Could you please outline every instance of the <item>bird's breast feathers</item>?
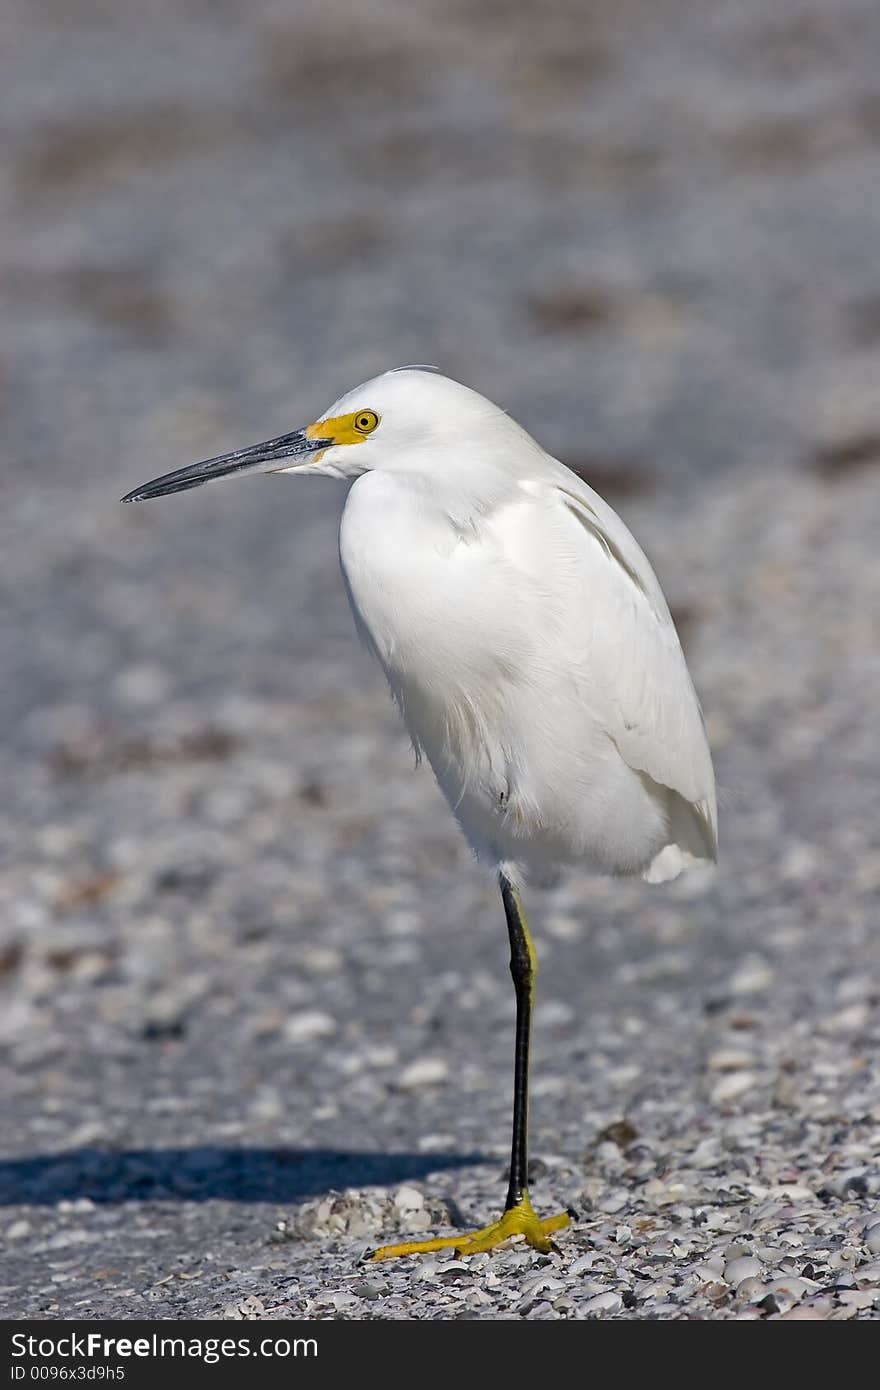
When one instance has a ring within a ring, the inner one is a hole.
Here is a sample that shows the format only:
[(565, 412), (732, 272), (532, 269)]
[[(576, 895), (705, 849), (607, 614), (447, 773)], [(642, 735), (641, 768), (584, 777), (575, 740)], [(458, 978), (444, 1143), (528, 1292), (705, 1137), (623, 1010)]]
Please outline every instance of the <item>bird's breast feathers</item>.
[(651, 566), (624, 524), (608, 506), (568, 470), (557, 464), (558, 474), (537, 482), (509, 480), (504, 499), (462, 515), (444, 509), (442, 494), (414, 485), (410, 476), (368, 474), (352, 487), (340, 529), (340, 559), (357, 625), (381, 661), (416, 743), (425, 742), (417, 723), (423, 718), (435, 742), (438, 728), (480, 737), (480, 728), (493, 728), (493, 739), (519, 738), (518, 757), (527, 757), (529, 740), (552, 727), (574, 762), (597, 736), (612, 741), (625, 764), (699, 808), (709, 848), (714, 846), (715, 802), (711, 763), (700, 710), (669, 611)]

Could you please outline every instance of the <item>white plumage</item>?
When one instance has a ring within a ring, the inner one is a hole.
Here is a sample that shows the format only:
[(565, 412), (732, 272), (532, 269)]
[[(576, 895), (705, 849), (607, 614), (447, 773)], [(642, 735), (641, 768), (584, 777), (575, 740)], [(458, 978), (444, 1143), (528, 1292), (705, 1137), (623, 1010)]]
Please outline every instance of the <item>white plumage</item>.
[(357, 626), (382, 665), (418, 753), (424, 753), (478, 858), (509, 873), (547, 878), (559, 864), (582, 861), (597, 871), (666, 880), (692, 863), (717, 857), (715, 782), (701, 711), (666, 602), (650, 564), (620, 518), (586, 483), (547, 453), (505, 413), (471, 389), (423, 367), (389, 371), (346, 394), (308, 428), (163, 475), (128, 494), (127, 502), (186, 490), (227, 474), (260, 472), (315, 473), (353, 481), (340, 526), (340, 561)]
[[(581, 860), (600, 873), (642, 874), (652, 882), (674, 876), (689, 863), (716, 858), (716, 812), (713, 772), (700, 709), (663, 593), (646, 558), (621, 520), (591, 488), (545, 452), (508, 417), (477, 394), (445, 378), (418, 371), (397, 371), (362, 386), (331, 408), (332, 418), (369, 402), (384, 421), (358, 457), (375, 449), (376, 459), (351, 487), (340, 527), (340, 559), (357, 625), (384, 668), (417, 750), (423, 752), (478, 857), (543, 878), (555, 865)], [(380, 436), (386, 421), (392, 426), (383, 449)]]

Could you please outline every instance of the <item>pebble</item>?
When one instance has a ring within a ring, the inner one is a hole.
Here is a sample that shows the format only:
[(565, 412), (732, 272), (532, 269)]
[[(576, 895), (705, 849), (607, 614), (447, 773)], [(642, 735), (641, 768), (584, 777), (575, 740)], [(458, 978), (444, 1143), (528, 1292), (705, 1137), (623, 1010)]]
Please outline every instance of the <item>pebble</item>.
[(832, 1015), (826, 1017), (823, 1021), (824, 1028), (829, 1032), (846, 1034), (864, 1029), (868, 1022), (870, 1015), (869, 1006), (864, 1001), (852, 1004)]
[(751, 1256), (740, 1256), (729, 1261), (724, 1265), (723, 1277), (728, 1284), (737, 1287), (746, 1279), (759, 1277), (764, 1270), (759, 1260)]
[(729, 1243), (724, 1250), (724, 1256), (726, 1261), (733, 1261), (744, 1256), (750, 1256), (752, 1252), (751, 1242), (735, 1241)]
[(710, 1055), (707, 1063), (710, 1070), (725, 1072), (746, 1069), (754, 1064), (755, 1058), (753, 1052), (728, 1047), (717, 1050)]
[(728, 980), (728, 989), (733, 994), (739, 996), (765, 991), (774, 981), (774, 970), (766, 959), (758, 955), (751, 955), (745, 959)]
[(553, 1292), (562, 1290), (566, 1287), (564, 1283), (551, 1275), (542, 1274), (533, 1280), (526, 1282), (523, 1287), (523, 1294), (533, 1297), (540, 1293), (547, 1291)]
[(751, 1303), (758, 1302), (766, 1295), (767, 1289), (762, 1279), (757, 1276), (748, 1276), (736, 1282), (735, 1287), (735, 1295), (738, 1303), (747, 1302)]
[(337, 1021), (329, 1014), (316, 1010), (312, 1010), (293, 1015), (285, 1021), (284, 1030), (286, 1038), (292, 1043), (303, 1043), (329, 1037), (336, 1033), (338, 1026)]
[(445, 1060), (439, 1057), (427, 1057), (415, 1061), (406, 1067), (401, 1073), (398, 1079), (398, 1085), (405, 1090), (415, 1090), (425, 1086), (429, 1086), (439, 1084), (447, 1078), (449, 1071), (449, 1065)]
[(621, 1296), (613, 1291), (607, 1291), (590, 1298), (580, 1306), (583, 1312), (588, 1313), (611, 1312), (619, 1311), (623, 1306)]
[(129, 667), (120, 672), (113, 684), (113, 693), (120, 702), (133, 706), (151, 706), (159, 703), (166, 697), (169, 687), (169, 678), (167, 673), (158, 666), (144, 664)]
[(707, 1299), (714, 1304), (719, 1304), (724, 1302), (729, 1298), (730, 1294), (728, 1287), (724, 1284), (716, 1281), (710, 1281), (704, 1285), (702, 1291)]
[(802, 1184), (794, 1183), (786, 1183), (770, 1189), (768, 1195), (784, 1199), (790, 1202), (802, 1202), (808, 1200), (815, 1199), (816, 1194), (808, 1187)]
[(394, 1195), (394, 1204), (401, 1212), (413, 1212), (420, 1211), (425, 1205), (423, 1193), (413, 1187), (404, 1185), (397, 1189)]
[(838, 1295), (839, 1301), (844, 1305), (859, 1309), (865, 1309), (873, 1306), (880, 1296), (877, 1291), (843, 1290)]
[(349, 1290), (341, 1290), (321, 1295), (321, 1301), (327, 1303), (338, 1311), (343, 1311), (355, 1307), (359, 1301), (357, 1295), (353, 1292)]
[(606, 1214), (614, 1214), (620, 1211), (629, 1204), (630, 1198), (629, 1193), (624, 1190), (618, 1190), (610, 1193), (601, 1200), (599, 1204), (599, 1209)]
[(551, 1304), (545, 1300), (531, 1305), (524, 1314), (527, 1320), (534, 1320), (543, 1319), (553, 1314), (553, 1309)]
[(802, 1298), (816, 1287), (815, 1282), (806, 1280), (802, 1278), (789, 1276), (780, 1276), (769, 1279), (767, 1286), (770, 1291), (776, 1294), (787, 1294), (796, 1299)]
[(829, 1318), (833, 1310), (833, 1303), (829, 1300), (817, 1300), (806, 1303), (799, 1304), (781, 1315), (781, 1320), (825, 1320)]
[(722, 1105), (740, 1098), (754, 1088), (758, 1079), (754, 1072), (744, 1071), (732, 1071), (724, 1075), (713, 1087), (709, 1097), (714, 1105)]

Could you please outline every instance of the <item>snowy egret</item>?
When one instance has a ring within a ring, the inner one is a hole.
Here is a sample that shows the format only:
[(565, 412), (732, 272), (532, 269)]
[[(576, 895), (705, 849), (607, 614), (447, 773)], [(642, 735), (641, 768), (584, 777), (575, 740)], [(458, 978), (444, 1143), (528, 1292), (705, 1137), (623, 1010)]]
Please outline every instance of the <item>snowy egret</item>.
[(548, 454), (503, 411), (475, 392), (425, 367), (390, 370), (345, 395), (315, 422), (292, 433), (172, 472), (131, 491), (125, 502), (180, 492), (232, 473), (320, 474), (352, 481), (339, 527), (341, 567), (357, 628), (383, 668), (417, 752), (426, 757), (475, 855), (498, 876), (509, 935), (516, 1006), (513, 1139), (507, 1201), (501, 1218), (482, 1230), (456, 1237), (384, 1246), (374, 1254), (379, 1259), (449, 1247), (467, 1254), (489, 1249), (517, 1234), (542, 1252), (552, 1248), (550, 1236), (570, 1221), (567, 1213), (541, 1220), (532, 1209), (527, 1186), (528, 1069), (536, 958), (519, 891), (524, 877), (543, 877), (557, 865), (580, 861), (597, 872), (663, 881), (696, 862), (716, 860), (717, 848), (714, 776), (701, 710), (667, 605), (649, 562), (619, 517), (584, 481)]

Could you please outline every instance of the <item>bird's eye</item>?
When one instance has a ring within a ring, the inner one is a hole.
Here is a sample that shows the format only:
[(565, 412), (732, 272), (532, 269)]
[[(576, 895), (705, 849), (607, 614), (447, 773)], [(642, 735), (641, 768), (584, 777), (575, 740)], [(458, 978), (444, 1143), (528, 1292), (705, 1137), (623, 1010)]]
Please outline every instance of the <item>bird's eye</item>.
[(353, 423), (355, 429), (359, 434), (366, 435), (372, 432), (377, 426), (379, 422), (379, 417), (375, 411), (369, 410), (364, 410), (355, 415)]

